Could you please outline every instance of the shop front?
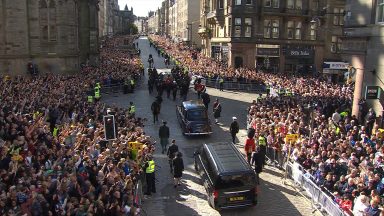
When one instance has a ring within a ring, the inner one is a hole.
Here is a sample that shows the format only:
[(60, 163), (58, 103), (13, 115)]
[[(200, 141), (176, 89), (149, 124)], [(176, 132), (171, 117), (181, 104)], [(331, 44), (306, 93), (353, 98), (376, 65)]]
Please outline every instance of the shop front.
[(344, 83), (348, 78), (348, 69), (349, 63), (341, 62), (324, 62), (323, 64), (323, 68), (322, 73), (328, 81), (328, 82), (337, 83)]
[(297, 47), (293, 48), (285, 48), (283, 52), (283, 53), (285, 60), (284, 72), (291, 73), (307, 74), (311, 74), (313, 72), (314, 68), (313, 69), (314, 63), (314, 50), (309, 48), (310, 47)]
[(227, 44), (221, 43), (216, 43), (211, 45), (211, 58), (215, 59), (222, 62), (222, 63), (226, 63), (228, 60), (228, 56), (229, 48)]
[(268, 45), (270, 46), (264, 45), (257, 45), (256, 50), (255, 63), (256, 69), (268, 72), (273, 72), (275, 73), (279, 71), (279, 67), (280, 49), (279, 45)]

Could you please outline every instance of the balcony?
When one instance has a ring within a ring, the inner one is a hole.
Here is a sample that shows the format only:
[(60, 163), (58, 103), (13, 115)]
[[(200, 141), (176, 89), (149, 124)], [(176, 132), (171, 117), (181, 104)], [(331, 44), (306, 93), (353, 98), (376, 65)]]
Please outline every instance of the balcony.
[(211, 29), (210, 29), (206, 27), (200, 27), (198, 30), (198, 32), (199, 36), (203, 39), (211, 38), (212, 34), (212, 33)]
[(215, 10), (209, 11), (206, 16), (207, 17), (207, 21), (210, 23), (214, 24), (215, 23), (223, 23), (225, 21), (224, 16), (224, 10), (222, 9), (217, 9)]

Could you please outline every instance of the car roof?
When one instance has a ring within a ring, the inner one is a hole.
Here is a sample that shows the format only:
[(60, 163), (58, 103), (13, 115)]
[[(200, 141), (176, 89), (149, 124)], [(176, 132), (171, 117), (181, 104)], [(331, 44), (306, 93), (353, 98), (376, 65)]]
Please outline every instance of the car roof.
[(203, 101), (197, 100), (198, 101), (194, 100), (188, 100), (190, 101), (185, 101), (182, 103), (183, 107), (187, 110), (192, 109), (196, 109), (196, 108), (200, 109), (205, 108), (204, 104), (201, 102)]
[(171, 69), (164, 68), (162, 69), (156, 69), (158, 74), (159, 74), (163, 73), (164, 75), (169, 74), (173, 73), (172, 72)]
[(204, 144), (204, 146), (208, 152), (211, 156), (220, 175), (232, 174), (237, 173), (253, 173), (252, 169), (241, 154), (234, 145), (229, 143), (223, 142)]

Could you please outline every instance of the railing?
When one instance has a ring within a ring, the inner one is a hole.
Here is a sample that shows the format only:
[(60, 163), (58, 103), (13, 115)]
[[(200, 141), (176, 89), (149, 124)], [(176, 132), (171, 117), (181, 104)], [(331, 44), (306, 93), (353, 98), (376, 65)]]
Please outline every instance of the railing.
[[(262, 84), (249, 82), (244, 82), (228, 81), (224, 81), (223, 85), (223, 89), (228, 90), (232, 90), (250, 92), (263, 94), (266, 93), (266, 86)], [(218, 80), (214, 79), (208, 79), (210, 78), (206, 79), (206, 86), (209, 87), (216, 88), (220, 88), (220, 84), (219, 84)]]
[(310, 174), (306, 173), (301, 165), (295, 162), (294, 163), (288, 162), (286, 166), (286, 173), (288, 178), (292, 179), (295, 183), (301, 190), (306, 192), (306, 195), (311, 199), (312, 206), (315, 210), (319, 210), (333, 216), (345, 216), (347, 215), (331, 197), (327, 193), (314, 183), (313, 178)]

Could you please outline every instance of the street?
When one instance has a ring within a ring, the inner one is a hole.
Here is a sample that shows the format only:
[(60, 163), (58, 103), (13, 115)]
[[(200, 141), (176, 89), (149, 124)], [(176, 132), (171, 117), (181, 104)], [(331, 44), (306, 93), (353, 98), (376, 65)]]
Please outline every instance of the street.
[[(255, 94), (225, 91), (221, 92), (215, 89), (208, 88), (207, 92), (211, 97), (211, 102), (209, 111), (211, 122), (214, 122), (211, 108), (214, 100), (218, 98), (222, 105), (222, 116), (219, 120), (219, 125), (213, 124), (213, 134), (209, 136), (191, 137), (184, 137), (176, 117), (176, 105), (181, 103), (179, 96), (175, 102), (165, 97), (164, 95), (161, 112), (159, 116), (159, 123), (153, 124), (150, 106), (155, 99), (156, 90), (151, 96), (148, 92), (146, 82), (147, 84), (147, 74), (142, 78), (140, 86), (136, 89), (134, 94), (103, 95), (103, 101), (109, 104), (115, 104), (119, 106), (127, 108), (131, 100), (136, 106), (136, 116), (148, 119), (143, 130), (159, 143), (158, 134), (158, 130), (161, 125), (162, 120), (167, 120), (171, 135), (170, 139), (175, 139), (177, 144), (183, 155), (185, 167), (182, 186), (175, 189), (173, 186), (172, 175), (169, 170), (168, 159), (166, 155), (161, 153), (159, 144), (157, 144), (157, 148), (154, 157), (157, 167), (156, 172), (157, 186), (157, 193), (145, 199), (143, 205), (146, 215), (165, 215), (169, 216), (174, 215), (276, 215), (312, 215), (312, 210), (310, 202), (303, 198), (291, 187), (282, 184), (282, 172), (275, 168), (267, 166), (260, 176), (261, 180), (257, 206), (251, 208), (227, 210), (220, 212), (212, 209), (206, 200), (206, 193), (198, 175), (194, 172), (193, 161), (193, 151), (204, 143), (217, 142), (230, 142), (229, 126), (232, 120), (232, 116), (236, 116), (240, 126), (240, 131), (238, 135), (239, 142), (238, 146), (241, 150), (246, 136), (246, 110), (250, 102), (258, 96)], [(154, 48), (149, 48), (149, 43), (146, 37), (141, 37), (138, 40), (142, 61), (146, 69), (148, 65), (147, 61), (149, 54), (153, 54), (154, 64), (157, 69), (161, 68), (165, 68), (163, 59), (159, 57)], [(191, 90), (188, 95), (188, 99), (197, 99), (197, 95)]]

